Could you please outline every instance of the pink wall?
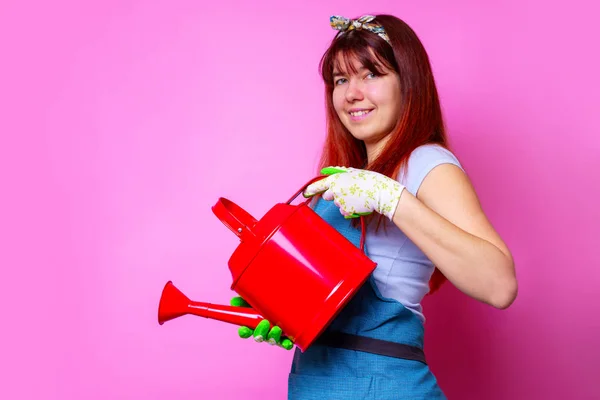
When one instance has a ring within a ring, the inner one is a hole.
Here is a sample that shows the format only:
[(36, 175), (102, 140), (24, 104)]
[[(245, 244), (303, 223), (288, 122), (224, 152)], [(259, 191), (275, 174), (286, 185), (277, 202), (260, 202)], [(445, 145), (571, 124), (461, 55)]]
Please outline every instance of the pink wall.
[(454, 146), (471, 176), (489, 216), (515, 253), (521, 292), (512, 308), (501, 312), (472, 301), (448, 286), (427, 302), (427, 349), (431, 364), (450, 399), (588, 399), (600, 397), (600, 327), (597, 289), (600, 278), (598, 255), (600, 144), (597, 6), (571, 1), (516, 0), (493, 6), (474, 1), (381, 2), (367, 9), (361, 1), (330, 1), (325, 5), (264, 1), (258, 5), (224, 0), (208, 5), (204, 2), (51, 2), (3, 2), (0, 8), (0, 108), (1, 242), (3, 328), (0, 397), (14, 399), (284, 399), (291, 352), (237, 339), (235, 326), (188, 316), (159, 327), (156, 321), (157, 301), (164, 282), (171, 279), (194, 299), (226, 304), (232, 295), (226, 263), (237, 241), (209, 210), (220, 195), (231, 198), (259, 218), (273, 203), (285, 200), (313, 174), (323, 134), (322, 88), (317, 73), (318, 60), (334, 33), (328, 26), (328, 15), (388, 12), (402, 17), (417, 30), (431, 54)]

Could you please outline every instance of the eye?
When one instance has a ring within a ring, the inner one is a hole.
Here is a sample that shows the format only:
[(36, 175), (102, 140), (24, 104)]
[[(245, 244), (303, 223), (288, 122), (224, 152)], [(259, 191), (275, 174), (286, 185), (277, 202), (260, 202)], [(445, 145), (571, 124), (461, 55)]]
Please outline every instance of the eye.
[(373, 72), (371, 72), (367, 74), (365, 78), (368, 79), (373, 79), (377, 77), (379, 75)]
[(340, 78), (334, 81), (334, 82), (336, 86), (339, 85), (340, 85), (346, 82), (346, 79), (344, 78)]

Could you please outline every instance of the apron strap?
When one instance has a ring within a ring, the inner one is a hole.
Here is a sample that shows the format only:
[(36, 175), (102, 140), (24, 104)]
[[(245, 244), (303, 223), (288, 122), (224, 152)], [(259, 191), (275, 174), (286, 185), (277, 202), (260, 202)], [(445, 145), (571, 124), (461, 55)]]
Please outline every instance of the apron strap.
[(337, 332), (324, 332), (313, 344), (359, 351), (397, 358), (418, 361), (426, 364), (424, 351), (418, 347), (383, 340)]

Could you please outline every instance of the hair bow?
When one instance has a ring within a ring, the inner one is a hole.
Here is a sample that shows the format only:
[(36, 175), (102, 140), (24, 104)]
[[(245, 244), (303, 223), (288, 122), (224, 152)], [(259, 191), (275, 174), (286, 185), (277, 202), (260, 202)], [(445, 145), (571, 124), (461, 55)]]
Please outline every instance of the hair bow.
[(340, 16), (330, 16), (330, 24), (332, 28), (339, 31), (338, 36), (347, 31), (364, 29), (376, 34), (390, 44), (390, 40), (384, 29), (380, 24), (371, 22), (377, 17), (370, 15), (365, 15), (357, 19), (350, 19)]

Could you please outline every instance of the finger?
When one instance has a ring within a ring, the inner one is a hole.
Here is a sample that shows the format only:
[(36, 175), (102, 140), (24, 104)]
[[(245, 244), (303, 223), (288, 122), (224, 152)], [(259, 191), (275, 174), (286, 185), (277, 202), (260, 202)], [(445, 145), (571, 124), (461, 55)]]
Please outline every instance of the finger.
[(250, 328), (245, 326), (241, 326), (238, 330), (238, 334), (240, 337), (245, 339), (250, 337), (253, 333), (253, 330)]
[(307, 186), (303, 193), (304, 198), (305, 197), (310, 197), (320, 193), (324, 192), (329, 189), (331, 181), (330, 177), (327, 177), (311, 184)]
[[(329, 201), (334, 200), (335, 197), (333, 192), (331, 189), (327, 189), (322, 195), (322, 198)], [(339, 204), (336, 203), (337, 204), (339, 208)]]
[(237, 297), (233, 297), (230, 301), (230, 303), (232, 306), (243, 307), (251, 307), (242, 297), (238, 296), (235, 296)]
[(349, 213), (342, 208), (340, 208), (340, 213), (345, 217), (349, 217), (353, 214), (351, 213)]
[(289, 350), (293, 348), (293, 343), (290, 339), (286, 338), (284, 339), (283, 339), (281, 344), (279, 345), (283, 348), (287, 350)]
[(278, 326), (274, 326), (268, 334), (267, 338), (267, 342), (270, 344), (274, 345), (275, 344), (279, 344), (281, 341), (282, 331), (280, 327)]
[(334, 204), (338, 207), (341, 214), (345, 217), (352, 214), (353, 213), (349, 213), (351, 212), (346, 211), (344, 207), (342, 207), (341, 202), (340, 204), (339, 199), (335, 199), (334, 202)]
[(270, 323), (269, 321), (265, 319), (260, 322), (257, 326), (255, 330), (253, 335), (256, 342), (263, 342), (266, 338), (270, 328)]

